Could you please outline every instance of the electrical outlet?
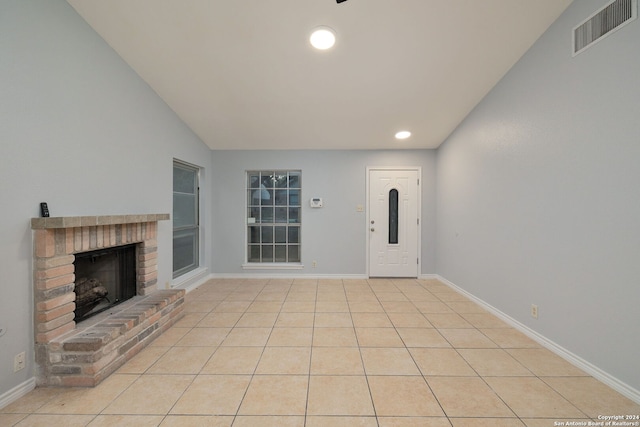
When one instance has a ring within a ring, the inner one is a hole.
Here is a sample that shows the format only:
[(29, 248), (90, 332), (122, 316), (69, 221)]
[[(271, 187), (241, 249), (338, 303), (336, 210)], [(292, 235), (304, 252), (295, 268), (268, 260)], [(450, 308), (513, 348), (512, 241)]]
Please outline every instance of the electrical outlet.
[(26, 365), (26, 356), (25, 352), (20, 353), (14, 357), (14, 372), (18, 372), (20, 370), (24, 369)]
[(312, 261), (312, 268), (316, 268), (317, 266), (317, 261), (313, 260), (315, 261)]
[(534, 304), (532, 304), (531, 307), (531, 316), (535, 319), (539, 318), (538, 317), (538, 306)]

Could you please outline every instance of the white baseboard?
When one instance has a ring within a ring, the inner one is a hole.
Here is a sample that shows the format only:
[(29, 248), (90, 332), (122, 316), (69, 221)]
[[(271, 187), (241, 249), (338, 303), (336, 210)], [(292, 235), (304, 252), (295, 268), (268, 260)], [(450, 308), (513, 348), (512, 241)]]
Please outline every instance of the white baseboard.
[(544, 347), (561, 357), (565, 360), (618, 392), (633, 401), (640, 404), (640, 391), (634, 388), (566, 349), (504, 313), (482, 300), (478, 298), (441, 276), (436, 275), (437, 279), (481, 306), (505, 322), (526, 335)]
[(346, 280), (361, 279), (368, 279), (368, 276), (363, 274), (302, 274), (304, 275), (296, 274), (268, 273), (251, 274), (243, 273), (232, 273), (228, 274), (212, 274), (210, 278), (219, 279), (342, 279)]
[(0, 410), (22, 397), (34, 389), (36, 385), (36, 381), (35, 377), (33, 377), (13, 388), (0, 396)]
[(186, 274), (175, 279), (174, 280), (171, 285), (172, 289), (185, 289), (187, 293), (209, 280), (214, 276), (208, 272), (208, 268), (200, 268)]

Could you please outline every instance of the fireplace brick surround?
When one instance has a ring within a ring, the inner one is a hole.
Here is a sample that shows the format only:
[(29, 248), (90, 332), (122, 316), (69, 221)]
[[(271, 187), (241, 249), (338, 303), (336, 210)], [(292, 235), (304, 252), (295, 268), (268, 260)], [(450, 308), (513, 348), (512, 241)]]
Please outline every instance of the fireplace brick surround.
[[(34, 313), (37, 384), (43, 386), (95, 386), (126, 362), (183, 316), (184, 290), (157, 290), (157, 221), (170, 219), (168, 214), (77, 217), (32, 218), (31, 227), (34, 231)], [(136, 244), (136, 278), (137, 296), (78, 324), (74, 320), (75, 301), (74, 284), (74, 254), (121, 245)]]

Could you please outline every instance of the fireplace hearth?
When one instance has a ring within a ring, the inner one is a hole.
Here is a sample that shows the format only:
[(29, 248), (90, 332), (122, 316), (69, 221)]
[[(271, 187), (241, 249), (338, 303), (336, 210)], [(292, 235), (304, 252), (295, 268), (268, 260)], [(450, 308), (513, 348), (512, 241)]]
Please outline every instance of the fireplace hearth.
[(175, 323), (183, 314), (184, 290), (157, 290), (157, 222), (170, 219), (168, 214), (32, 218), (31, 225), (34, 232), (34, 314), (37, 385), (68, 386), (95, 386), (117, 369)]

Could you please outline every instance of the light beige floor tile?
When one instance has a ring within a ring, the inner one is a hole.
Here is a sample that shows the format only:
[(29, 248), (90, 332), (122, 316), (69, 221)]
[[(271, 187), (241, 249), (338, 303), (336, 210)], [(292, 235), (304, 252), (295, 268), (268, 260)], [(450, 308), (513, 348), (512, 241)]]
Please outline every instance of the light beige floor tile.
[(471, 301), (451, 301), (446, 304), (456, 312), (460, 314), (465, 313), (481, 313), (488, 314), (486, 310), (479, 305)]
[(273, 313), (269, 312), (265, 313), (261, 312), (245, 312), (235, 326), (238, 327), (273, 327), (275, 323), (279, 313)]
[(315, 304), (316, 298), (316, 290), (300, 291), (295, 291), (292, 289), (287, 296), (285, 302), (314, 302)]
[(286, 300), (283, 305), (280, 312), (283, 313), (293, 312), (300, 313), (315, 313), (315, 302), (311, 301), (290, 301)]
[(375, 416), (361, 417), (350, 417), (328, 416), (307, 416), (306, 427), (329, 427), (327, 426), (336, 427), (378, 427)]
[(283, 313), (281, 312), (278, 316), (275, 326), (278, 327), (313, 327), (314, 321), (314, 313)]
[(500, 329), (483, 329), (480, 331), (502, 348), (540, 348), (540, 345), (522, 333), (512, 328)]
[(254, 376), (241, 405), (238, 415), (304, 415), (305, 413), (308, 382), (308, 376), (286, 375), (261, 375), (259, 376)]
[(62, 390), (52, 399), (36, 411), (37, 413), (60, 414), (98, 414), (118, 396), (126, 390), (138, 377), (137, 375), (129, 375), (113, 374), (102, 382), (98, 387), (88, 388), (70, 388)]
[(477, 374), (461, 356), (454, 349), (426, 348), (411, 348), (409, 350), (420, 370), (423, 375), (428, 376), (477, 376)]
[(208, 314), (199, 322), (197, 326), (203, 328), (231, 328), (235, 326), (244, 313), (240, 312), (217, 312), (213, 312)]
[(29, 415), (27, 414), (4, 414), (0, 413), (0, 426), (7, 426), (7, 427), (16, 425), (17, 423)]
[(32, 413), (55, 397), (60, 393), (68, 389), (62, 388), (52, 387), (50, 388), (36, 388), (12, 403), (0, 409), (0, 413)]
[(360, 347), (399, 347), (404, 348), (405, 346), (399, 335), (394, 328), (360, 328), (356, 327), (356, 334)]
[(326, 328), (315, 328), (313, 334), (313, 346), (336, 347), (357, 347), (358, 343), (356, 337), (354, 327), (342, 328), (332, 328), (328, 327)]
[(443, 412), (427, 384), (422, 376), (368, 376), (368, 381), (377, 416), (444, 416)]
[[(140, 377), (126, 390), (115, 399), (103, 412), (103, 414), (126, 414), (163, 415), (167, 413), (194, 379), (193, 375), (145, 375)], [(153, 398), (149, 398), (152, 394)]]
[(311, 346), (312, 342), (313, 332), (313, 328), (287, 327), (288, 328), (275, 327), (272, 331), (266, 346), (280, 346), (285, 347), (294, 346), (298, 347)]
[(331, 302), (338, 303), (338, 307), (341, 304), (346, 304), (346, 296), (343, 290), (337, 291), (323, 291), (319, 288), (318, 292), (316, 296), (316, 300), (317, 304), (320, 303)]
[(316, 313), (314, 327), (352, 327), (353, 325), (350, 313)]
[(374, 411), (365, 376), (311, 376), (309, 384), (309, 393), (307, 411), (308, 415), (374, 415)]
[(437, 328), (472, 328), (473, 326), (465, 320), (459, 314), (455, 313), (425, 313), (426, 317), (433, 326)]
[(484, 377), (485, 380), (489, 385), (507, 404), (520, 418), (537, 418), (535, 417), (564, 419), (567, 418), (582, 418), (586, 416), (550, 387), (538, 378), (528, 377), (515, 378), (507, 377)]
[(178, 341), (174, 346), (204, 347), (216, 347), (223, 341), (231, 329), (229, 328), (193, 328)]
[(263, 347), (219, 347), (201, 370), (200, 374), (253, 374), (263, 351)]
[(256, 374), (269, 374), (273, 375), (282, 374), (292, 374), (307, 375), (309, 372), (311, 353), (311, 347), (266, 347), (263, 353), (256, 370)]
[(111, 427), (115, 426), (122, 427), (156, 427), (162, 422), (164, 417), (161, 415), (100, 415), (88, 424), (88, 427)]
[(283, 303), (286, 298), (288, 292), (283, 292), (277, 291), (279, 292), (262, 292), (256, 296), (254, 302), (276, 302)]
[(397, 328), (433, 328), (424, 315), (420, 313), (387, 313), (389, 318), (394, 326)]
[(50, 427), (54, 426), (77, 427), (85, 427), (94, 417), (94, 415), (66, 415), (36, 414), (32, 414), (21, 420), (15, 427)]
[(198, 312), (207, 313), (214, 309), (218, 304), (217, 302), (207, 301), (190, 301), (185, 307), (184, 311), (187, 313)]
[(142, 374), (158, 360), (163, 355), (172, 347), (158, 347), (148, 346), (141, 351), (124, 365), (118, 369), (117, 373), (122, 374)]
[(365, 369), (366, 375), (418, 375), (420, 372), (406, 348), (361, 348), (361, 353)]
[(446, 302), (461, 301), (468, 301), (470, 300), (466, 297), (454, 291), (450, 291), (438, 292), (432, 291), (433, 295), (434, 295), (439, 299), (442, 301)]
[(305, 417), (301, 416), (237, 416), (233, 424), (233, 427), (305, 427)]
[(418, 301), (413, 303), (419, 311), (424, 314), (449, 314), (454, 312), (449, 306), (444, 303), (440, 301)]
[(179, 321), (174, 324), (175, 327), (189, 327), (187, 328), (195, 327), (203, 318), (207, 316), (208, 313), (196, 312), (194, 313), (186, 313)]
[(398, 291), (399, 292), (383, 292), (373, 291), (375, 292), (377, 297), (380, 302), (386, 302), (384, 301), (391, 302), (389, 301), (399, 302), (408, 301), (408, 300), (405, 295)]
[(352, 313), (353, 323), (355, 327), (361, 328), (376, 327), (380, 327), (393, 328), (393, 325), (389, 319), (386, 313)]
[(265, 346), (270, 334), (272, 330), (271, 328), (234, 328), (229, 333), (221, 345), (222, 346), (242, 347), (245, 346)]
[(506, 351), (536, 375), (539, 376), (586, 376), (588, 375), (560, 357), (548, 350), (543, 348), (538, 349), (507, 349)]
[(234, 417), (232, 416), (212, 416), (190, 415), (167, 415), (159, 426), (161, 427), (231, 427)]
[(199, 375), (186, 390), (175, 404), (171, 410), (170, 414), (209, 415), (235, 415), (251, 380), (251, 376), (245, 375)]
[(427, 301), (434, 302), (439, 302), (438, 298), (428, 291), (424, 290), (419, 291), (404, 291), (405, 296), (412, 302), (416, 303), (417, 302), (423, 302)]
[(164, 332), (157, 338), (150, 343), (149, 346), (170, 347), (174, 345), (188, 333), (192, 328), (177, 328), (174, 326)]
[(168, 351), (152, 366), (148, 369), (147, 373), (154, 374), (198, 374), (214, 352), (217, 347), (173, 347)]
[(442, 335), (436, 329), (430, 328), (396, 328), (406, 347), (432, 347), (447, 348), (451, 347), (448, 341), (444, 339)]
[(246, 311), (249, 312), (274, 313), (279, 313), (283, 302), (259, 301), (255, 301), (249, 306)]
[(380, 303), (376, 300), (377, 301), (351, 301), (348, 303), (351, 313), (384, 313), (384, 309)]
[(454, 348), (497, 348), (497, 345), (494, 343), (482, 333), (475, 329), (437, 329)]
[(359, 302), (379, 303), (378, 299), (374, 293), (370, 291), (364, 292), (351, 292), (347, 291), (346, 293), (348, 302), (350, 303)]
[(408, 301), (381, 301), (381, 305), (382, 305), (386, 313), (420, 313), (416, 307), (412, 302)]
[(316, 307), (315, 312), (349, 312), (349, 306), (343, 296), (343, 300), (337, 301), (323, 301), (319, 299), (316, 303)]
[(459, 313), (463, 318), (472, 325), (477, 328), (510, 328), (507, 324), (495, 316), (491, 314), (487, 313)]
[(459, 349), (458, 352), (480, 376), (533, 376), (533, 374), (504, 350), (500, 349)]
[(364, 370), (359, 349), (351, 347), (315, 347), (312, 352), (310, 373), (313, 375), (364, 375)]
[[(568, 400), (585, 414), (595, 419), (600, 415), (613, 414), (635, 415), (640, 416), (640, 404), (637, 404), (598, 381), (592, 377), (546, 377), (542, 380)], [(633, 422), (638, 422), (638, 420), (633, 420)]]
[[(450, 418), (453, 427), (466, 427), (470, 426), (479, 427), (524, 427), (525, 425), (519, 419), (515, 418)], [(549, 424), (544, 424), (548, 427), (554, 425), (553, 422)]]
[[(559, 425), (559, 421), (556, 417), (551, 419), (547, 418), (527, 419), (521, 419), (525, 426), (530, 427), (547, 427)], [(588, 423), (589, 419), (573, 419), (569, 420), (562, 420), (562, 422), (571, 421), (575, 423), (584, 423)], [(574, 424), (579, 425), (581, 424)]]
[(223, 301), (214, 308), (212, 312), (237, 312), (244, 313), (251, 304), (251, 301)]
[(379, 427), (450, 427), (451, 425), (446, 417), (378, 417)]
[(515, 415), (503, 402), (485, 383), (480, 377), (429, 377), (427, 381), (432, 390), (448, 417), (514, 417)]

